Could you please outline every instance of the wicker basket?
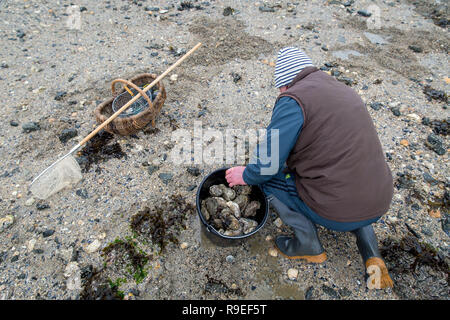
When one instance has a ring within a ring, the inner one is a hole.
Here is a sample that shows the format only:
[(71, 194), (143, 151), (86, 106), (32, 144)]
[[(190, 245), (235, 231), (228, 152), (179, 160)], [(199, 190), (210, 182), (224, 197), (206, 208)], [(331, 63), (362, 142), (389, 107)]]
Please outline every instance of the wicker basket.
[(117, 79), (112, 82), (112, 89), (113, 97), (99, 105), (95, 110), (96, 119), (99, 124), (102, 123), (110, 117), (114, 113), (112, 106), (115, 97), (126, 91), (123, 88), (118, 94), (115, 90), (115, 84), (119, 82), (123, 83), (137, 90), (147, 101), (149, 105), (148, 108), (138, 114), (127, 117), (118, 117), (105, 126), (105, 130), (113, 134), (126, 135), (134, 134), (145, 127), (151, 122), (153, 127), (155, 127), (155, 120), (161, 109), (166, 98), (166, 93), (162, 81), (159, 81), (155, 86), (158, 91), (158, 93), (152, 104), (150, 98), (139, 88), (154, 81), (157, 77), (155, 74), (140, 74), (129, 80)]

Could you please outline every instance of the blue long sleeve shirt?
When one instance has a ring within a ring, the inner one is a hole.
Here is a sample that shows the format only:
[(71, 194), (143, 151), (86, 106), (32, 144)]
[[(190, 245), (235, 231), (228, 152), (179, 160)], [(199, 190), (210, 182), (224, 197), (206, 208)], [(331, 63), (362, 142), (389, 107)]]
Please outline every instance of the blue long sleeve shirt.
[[(271, 122), (267, 128), (266, 139), (260, 142), (257, 146), (252, 159), (251, 163), (247, 165), (243, 173), (243, 181), (249, 185), (255, 185), (262, 184), (270, 180), (284, 165), (300, 134), (304, 121), (304, 116), (301, 108), (295, 100), (289, 97), (281, 97), (275, 105), (272, 115)], [(278, 149), (276, 145), (277, 136), (278, 138)], [(278, 151), (278, 158), (274, 153)], [(269, 170), (269, 168), (276, 168), (276, 170)]]

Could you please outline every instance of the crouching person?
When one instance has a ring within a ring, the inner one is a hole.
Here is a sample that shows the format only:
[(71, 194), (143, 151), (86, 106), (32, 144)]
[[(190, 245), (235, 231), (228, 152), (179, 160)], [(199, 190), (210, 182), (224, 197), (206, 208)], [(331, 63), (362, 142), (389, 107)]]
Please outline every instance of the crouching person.
[[(295, 236), (277, 236), (275, 243), (282, 256), (291, 259), (302, 259), (313, 264), (326, 261), (326, 254), (317, 233), (316, 224), (335, 231), (352, 232), (356, 238), (356, 243), (368, 273), (378, 272), (379, 276), (377, 288), (393, 287), (393, 283), (378, 248), (377, 238), (372, 227), (389, 209), (393, 194), (393, 182), (391, 172), (385, 160), (383, 150), (373, 123), (363, 101), (354, 90), (313, 66), (311, 61), (300, 49), (289, 47), (279, 50), (275, 71), (275, 83), (280, 92), (274, 107), (271, 121), (267, 129), (267, 136), (264, 142), (260, 142), (255, 151), (255, 156), (249, 165), (230, 168), (226, 173), (226, 178), (230, 186), (237, 185), (260, 185), (270, 200), (271, 205), (278, 213), (283, 222), (293, 229)], [(270, 162), (261, 161), (261, 154), (267, 154)]]

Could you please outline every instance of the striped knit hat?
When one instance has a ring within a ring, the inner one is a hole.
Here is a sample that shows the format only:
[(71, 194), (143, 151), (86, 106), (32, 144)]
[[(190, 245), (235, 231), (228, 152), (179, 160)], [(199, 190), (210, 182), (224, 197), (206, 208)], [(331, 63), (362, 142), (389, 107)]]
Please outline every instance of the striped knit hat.
[(285, 86), (292, 82), (292, 81), (300, 71), (309, 66), (313, 66), (311, 59), (302, 51), (297, 48), (293, 47), (287, 47), (279, 50), (275, 69), (275, 86), (278, 88)]

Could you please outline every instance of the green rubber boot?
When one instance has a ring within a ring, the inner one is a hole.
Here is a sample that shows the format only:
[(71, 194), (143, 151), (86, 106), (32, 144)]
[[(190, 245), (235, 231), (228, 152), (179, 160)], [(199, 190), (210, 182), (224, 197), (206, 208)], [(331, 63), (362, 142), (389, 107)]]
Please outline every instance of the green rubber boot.
[(310, 263), (321, 263), (326, 261), (326, 254), (320, 242), (315, 225), (306, 217), (301, 213), (290, 210), (289, 208), (274, 196), (270, 196), (270, 203), (273, 209), (276, 210), (283, 222), (293, 228), (295, 236), (294, 237), (284, 236), (278, 236), (275, 241), (276, 246), (281, 255), (289, 259), (303, 259)]

